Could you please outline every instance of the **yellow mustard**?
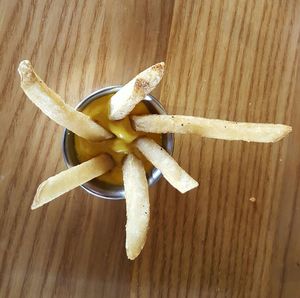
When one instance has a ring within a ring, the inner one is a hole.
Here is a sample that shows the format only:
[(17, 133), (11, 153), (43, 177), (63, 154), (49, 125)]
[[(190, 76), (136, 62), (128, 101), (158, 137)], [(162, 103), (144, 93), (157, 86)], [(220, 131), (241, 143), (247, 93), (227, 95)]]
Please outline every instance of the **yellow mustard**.
[[(115, 167), (107, 173), (97, 178), (102, 181), (115, 185), (123, 185), (122, 172), (122, 163), (125, 156), (129, 153), (133, 153), (143, 162), (146, 172), (150, 172), (153, 167), (138, 150), (133, 145), (133, 141), (139, 137), (146, 136), (152, 139), (160, 145), (162, 144), (162, 134), (154, 134), (135, 131), (132, 127), (129, 116), (128, 116), (121, 120), (116, 121), (112, 121), (108, 119), (109, 101), (113, 94), (110, 94), (95, 100), (88, 105), (82, 112), (88, 115), (96, 122), (115, 135), (115, 138), (98, 142), (92, 142), (75, 135), (75, 148), (79, 161), (83, 162), (92, 158), (102, 153), (109, 153), (115, 162)], [(150, 114), (150, 112), (144, 103), (140, 102), (129, 115), (139, 115)]]

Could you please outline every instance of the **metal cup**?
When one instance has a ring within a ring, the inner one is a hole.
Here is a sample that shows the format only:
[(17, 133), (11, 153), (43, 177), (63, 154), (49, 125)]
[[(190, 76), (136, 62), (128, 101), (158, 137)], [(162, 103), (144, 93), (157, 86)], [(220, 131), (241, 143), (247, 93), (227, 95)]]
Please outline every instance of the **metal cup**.
[[(124, 186), (118, 186), (99, 181), (98, 179), (94, 179), (80, 186), (89, 193), (100, 198), (114, 200), (124, 199)], [(68, 168), (79, 164), (80, 163), (76, 155), (74, 143), (74, 133), (66, 129), (65, 128), (63, 135), (63, 142), (62, 146), (64, 161)], [(93, 101), (111, 93), (115, 93), (123, 86), (112, 86), (103, 88), (94, 92), (82, 100), (76, 107), (77, 110), (81, 111), (89, 104)], [(143, 101), (152, 114), (166, 114), (166, 112), (157, 99), (151, 95), (147, 95)], [(172, 156), (174, 144), (174, 135), (169, 133), (163, 134), (162, 141), (162, 145)], [(151, 172), (147, 174), (148, 185), (150, 186), (155, 184), (162, 176), (161, 172), (154, 167)]]

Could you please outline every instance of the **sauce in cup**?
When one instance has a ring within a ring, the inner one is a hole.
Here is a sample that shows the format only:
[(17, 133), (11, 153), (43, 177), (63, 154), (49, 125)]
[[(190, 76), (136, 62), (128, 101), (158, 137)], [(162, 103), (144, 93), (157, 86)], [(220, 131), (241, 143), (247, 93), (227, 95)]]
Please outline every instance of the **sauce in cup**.
[(76, 109), (88, 115), (106, 129), (114, 134), (114, 138), (97, 142), (91, 142), (79, 137), (69, 130), (65, 129), (63, 137), (63, 154), (65, 162), (68, 167), (73, 167), (104, 152), (110, 154), (115, 163), (115, 167), (109, 172), (80, 186), (91, 194), (97, 197), (106, 199), (115, 200), (124, 199), (124, 193), (122, 169), (122, 164), (124, 159), (129, 152), (133, 152), (143, 163), (146, 170), (148, 185), (150, 186), (156, 183), (162, 177), (161, 172), (150, 163), (138, 150), (133, 144), (136, 139), (140, 137), (145, 136), (152, 139), (172, 155), (174, 143), (174, 135), (170, 133), (162, 134), (157, 134), (138, 132), (133, 129), (130, 119), (130, 115), (161, 114), (166, 114), (164, 109), (157, 99), (151, 95), (147, 95), (143, 101), (138, 104), (128, 117), (117, 121), (108, 119), (109, 100), (122, 86), (111, 86), (96, 91), (85, 98), (77, 105)]
[(115, 167), (107, 173), (97, 178), (100, 181), (115, 185), (123, 185), (122, 172), (122, 165), (124, 157), (129, 153), (133, 153), (143, 162), (146, 172), (149, 174), (153, 167), (151, 163), (143, 156), (133, 144), (133, 143), (138, 137), (145, 136), (152, 139), (161, 146), (162, 144), (162, 134), (155, 134), (139, 132), (135, 131), (131, 126), (130, 115), (143, 115), (151, 113), (147, 107), (143, 102), (140, 102), (128, 116), (121, 120), (111, 120), (108, 118), (109, 106), (109, 101), (113, 94), (108, 94), (90, 103), (81, 111), (91, 117), (92, 119), (114, 135), (114, 138), (98, 142), (89, 141), (76, 135), (74, 137), (76, 154), (79, 161), (82, 162), (86, 161), (102, 153), (109, 153), (115, 162)]

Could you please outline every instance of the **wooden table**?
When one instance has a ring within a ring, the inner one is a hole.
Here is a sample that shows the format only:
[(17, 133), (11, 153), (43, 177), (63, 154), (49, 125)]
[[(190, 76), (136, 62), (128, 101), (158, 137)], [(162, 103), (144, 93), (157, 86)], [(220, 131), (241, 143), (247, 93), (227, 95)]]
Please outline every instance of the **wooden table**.
[[(0, 108), (1, 114), (0, 149), (0, 297), (284, 297), (300, 297), (300, 242), (299, 234), (300, 218), (300, 89), (298, 53), (300, 21), (300, 2), (296, 0), (277, 1), (259, 0), (206, 1), (180, 0), (152, 1), (63, 1), (59, 0), (39, 1), (0, 0), (0, 27)], [(127, 260), (124, 247), (125, 201), (116, 202), (96, 199), (78, 188), (39, 210), (31, 211), (30, 206), (37, 187), (41, 181), (65, 168), (61, 151), (62, 129), (45, 117), (25, 96), (19, 86), (18, 63), (24, 59), (30, 59), (43, 79), (72, 105), (98, 88), (126, 82), (141, 70), (156, 62), (166, 61), (167, 69), (160, 89), (154, 93), (170, 113), (194, 115), (240, 121), (285, 123), (293, 126), (294, 132), (283, 141), (275, 144), (261, 144), (223, 141), (187, 136), (176, 136), (175, 158), (200, 183), (200, 187), (182, 196), (163, 180), (151, 189), (151, 224), (146, 245), (140, 257), (134, 263)]]

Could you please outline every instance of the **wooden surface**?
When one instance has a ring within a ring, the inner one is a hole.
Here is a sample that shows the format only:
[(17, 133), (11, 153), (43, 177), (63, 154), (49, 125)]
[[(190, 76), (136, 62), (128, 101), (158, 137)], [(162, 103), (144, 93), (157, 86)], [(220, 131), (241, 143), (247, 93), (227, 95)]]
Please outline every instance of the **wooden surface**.
[[(0, 297), (300, 297), (300, 242), (299, 238), (300, 214), (300, 100), (298, 46), (300, 23), (300, 0), (269, 0), (195, 1), (191, 0), (141, 1), (63, 1), (59, 0), (35, 1), (0, 0), (0, 7), (0, 213)], [(72, 105), (98, 88), (126, 82), (139, 71), (156, 62), (167, 61), (167, 70), (160, 89), (154, 93), (170, 113), (194, 115), (241, 121), (290, 123), (294, 129), (293, 133), (282, 142), (274, 144), (253, 144), (212, 140), (188, 136), (176, 137), (175, 157), (184, 168), (200, 182), (200, 187), (182, 196), (163, 180), (151, 190), (151, 224), (146, 245), (140, 257), (134, 262), (127, 261), (124, 247), (125, 203), (97, 200), (78, 188), (45, 207), (30, 212), (32, 199), (39, 183), (64, 168), (61, 150), (62, 129), (45, 117), (26, 98), (20, 89), (17, 68), (19, 60), (30, 59), (43, 79)]]

